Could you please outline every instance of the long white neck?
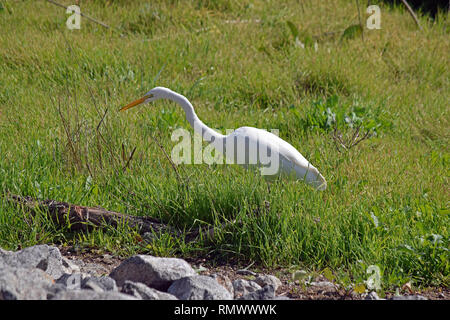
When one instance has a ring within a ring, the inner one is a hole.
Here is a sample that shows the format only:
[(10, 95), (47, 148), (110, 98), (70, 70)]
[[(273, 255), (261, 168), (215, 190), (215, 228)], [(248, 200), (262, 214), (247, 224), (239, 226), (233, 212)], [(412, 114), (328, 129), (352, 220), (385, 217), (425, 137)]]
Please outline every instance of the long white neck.
[(166, 98), (175, 102), (179, 104), (183, 109), (186, 115), (187, 120), (193, 128), (196, 133), (200, 134), (205, 141), (218, 143), (218, 142), (224, 140), (225, 136), (221, 134), (210, 128), (201, 121), (196, 114), (192, 105), (187, 98), (182, 95), (172, 91), (167, 93)]

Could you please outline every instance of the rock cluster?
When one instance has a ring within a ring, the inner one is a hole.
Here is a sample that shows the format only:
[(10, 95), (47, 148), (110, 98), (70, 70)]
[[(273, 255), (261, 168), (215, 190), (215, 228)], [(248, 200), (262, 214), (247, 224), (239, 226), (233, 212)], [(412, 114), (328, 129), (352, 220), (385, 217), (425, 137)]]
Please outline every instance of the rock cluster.
[[(211, 273), (205, 268), (195, 269), (184, 260), (176, 258), (163, 258), (146, 255), (135, 255), (121, 262), (117, 258), (114, 264), (110, 255), (103, 255), (101, 260), (111, 267), (77, 259), (71, 260), (63, 256), (57, 247), (45, 245), (38, 245), (15, 252), (0, 249), (0, 300), (233, 300), (290, 300), (285, 296), (277, 296), (276, 291), (282, 284), (278, 278), (272, 275), (260, 274), (244, 269), (238, 270), (234, 273), (244, 277), (232, 280), (224, 273)], [(339, 288), (336, 283), (322, 281), (308, 281), (307, 292), (311, 291), (328, 298), (338, 294)], [(391, 300), (427, 300), (423, 295), (398, 295), (387, 297)], [(383, 300), (373, 291), (354, 298), (369, 300)]]
[(198, 275), (194, 269), (184, 260), (175, 258), (161, 258), (148, 255), (135, 255), (124, 261), (107, 275), (98, 275), (82, 272), (79, 266), (62, 256), (58, 248), (46, 245), (37, 245), (15, 252), (0, 249), (0, 300), (131, 300), (136, 299), (141, 300), (227, 300), (236, 299), (255, 300), (285, 298), (275, 296), (275, 291), (281, 284), (279, 279), (270, 275), (260, 275), (254, 281), (242, 280), (236, 280), (232, 282), (225, 276), (219, 275)]

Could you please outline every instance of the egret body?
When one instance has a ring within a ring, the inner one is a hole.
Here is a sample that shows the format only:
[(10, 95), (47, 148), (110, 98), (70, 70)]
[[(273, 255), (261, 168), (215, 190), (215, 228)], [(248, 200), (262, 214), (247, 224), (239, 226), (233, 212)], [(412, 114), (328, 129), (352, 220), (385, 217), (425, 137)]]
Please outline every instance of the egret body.
[[(270, 179), (280, 176), (295, 180), (302, 180), (319, 190), (325, 190), (327, 185), (326, 180), (312, 164), (301, 155), (292, 145), (275, 135), (267, 131), (251, 127), (242, 127), (237, 129), (228, 135), (224, 135), (210, 128), (201, 121), (196, 114), (192, 105), (186, 97), (171, 90), (163, 87), (155, 87), (138, 100), (132, 102), (121, 109), (123, 111), (138, 105), (154, 101), (160, 99), (168, 99), (180, 105), (183, 109), (186, 115), (186, 119), (194, 129), (194, 131), (200, 134), (204, 140), (211, 143), (217, 151), (221, 152), (225, 157), (233, 162), (245, 166), (254, 165), (260, 168), (261, 174)], [(266, 155), (261, 151), (266, 151)]]

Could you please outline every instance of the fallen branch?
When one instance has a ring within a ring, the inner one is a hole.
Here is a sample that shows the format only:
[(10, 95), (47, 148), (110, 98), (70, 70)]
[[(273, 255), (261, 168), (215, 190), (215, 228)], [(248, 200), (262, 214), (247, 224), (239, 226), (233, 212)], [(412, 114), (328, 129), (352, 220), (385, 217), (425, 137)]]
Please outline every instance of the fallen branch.
[[(22, 196), (6, 193), (6, 199), (10, 202), (24, 206), (30, 210), (33, 214), (38, 211), (44, 212), (48, 212), (50, 218), (56, 223), (61, 226), (66, 227), (71, 231), (86, 231), (98, 227), (104, 227), (109, 226), (116, 227), (125, 224), (133, 228), (137, 227), (139, 233), (142, 234), (149, 232), (153, 233), (168, 233), (178, 237), (182, 234), (179, 230), (151, 217), (145, 217), (133, 216), (96, 207), (90, 207), (77, 205), (51, 200), (37, 200), (31, 197), (26, 196)], [(196, 241), (200, 239), (207, 239), (212, 240), (215, 236), (215, 227), (204, 227), (186, 233), (186, 242)]]
[(23, 205), (33, 212), (40, 211), (47, 211), (51, 219), (58, 224), (64, 226), (69, 226), (70, 231), (81, 231), (91, 229), (94, 227), (101, 227), (107, 225), (116, 227), (124, 223), (132, 227), (137, 227), (140, 233), (150, 232), (154, 231), (159, 232), (167, 232), (177, 234), (177, 231), (158, 220), (150, 217), (141, 217), (128, 215), (100, 208), (75, 205), (64, 202), (60, 202), (52, 200), (37, 200), (30, 197), (25, 197), (12, 194), (7, 194), (7, 200), (14, 203)]

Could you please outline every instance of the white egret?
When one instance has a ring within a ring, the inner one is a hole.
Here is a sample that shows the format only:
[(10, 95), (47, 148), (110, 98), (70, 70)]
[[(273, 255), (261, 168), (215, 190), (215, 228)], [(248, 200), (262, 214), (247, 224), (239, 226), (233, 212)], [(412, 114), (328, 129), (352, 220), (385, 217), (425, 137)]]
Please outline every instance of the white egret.
[[(171, 90), (163, 87), (156, 87), (149, 91), (141, 98), (128, 104), (119, 111), (123, 111), (138, 105), (154, 101), (160, 99), (167, 99), (178, 103), (183, 109), (186, 115), (187, 120), (197, 133), (201, 135), (203, 139), (210, 143), (229, 160), (244, 166), (254, 165), (260, 168), (262, 174), (268, 178), (274, 178), (278, 176), (283, 176), (295, 180), (302, 180), (319, 190), (325, 190), (327, 185), (326, 180), (312, 164), (307, 160), (290, 144), (274, 134), (261, 129), (250, 127), (243, 127), (239, 128), (227, 135), (223, 135), (205, 125), (197, 116), (192, 105), (186, 97)], [(260, 151), (265, 150), (266, 154)], [(238, 143), (243, 141), (247, 143)]]

